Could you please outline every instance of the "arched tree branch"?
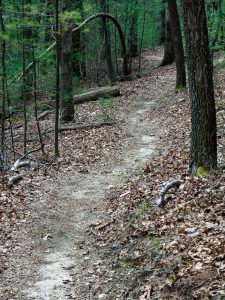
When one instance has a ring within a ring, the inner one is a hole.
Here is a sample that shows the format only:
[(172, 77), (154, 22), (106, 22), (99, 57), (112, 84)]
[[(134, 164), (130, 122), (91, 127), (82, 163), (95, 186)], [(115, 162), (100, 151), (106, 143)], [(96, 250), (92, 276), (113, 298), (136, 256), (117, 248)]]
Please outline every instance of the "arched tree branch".
[(123, 72), (125, 76), (128, 75), (129, 75), (128, 64), (127, 56), (126, 45), (124, 35), (121, 27), (118, 21), (112, 16), (106, 13), (98, 13), (93, 15), (84, 21), (77, 27), (72, 30), (73, 33), (78, 31), (91, 21), (95, 19), (105, 17), (109, 19), (113, 22), (116, 27), (119, 34), (121, 44), (122, 48), (123, 58)]
[[(94, 19), (98, 18), (105, 17), (111, 20), (115, 25), (119, 34), (120, 39), (122, 48), (123, 58), (123, 72), (125, 76), (129, 75), (128, 64), (127, 56), (126, 45), (124, 35), (121, 27), (118, 21), (112, 16), (106, 13), (99, 13), (93, 15), (84, 21), (77, 27), (73, 29), (72, 30), (73, 33), (78, 31), (91, 21)], [(56, 42), (55, 42), (49, 46), (40, 56), (36, 58), (36, 61), (39, 61), (44, 55), (50, 51), (56, 46)], [(10, 83), (12, 83), (16, 81), (18, 82), (22, 77), (23, 75), (23, 71), (18, 74), (20, 75), (16, 75)], [(32, 62), (25, 68), (25, 72), (27, 72), (32, 68), (33, 64), (33, 62)]]

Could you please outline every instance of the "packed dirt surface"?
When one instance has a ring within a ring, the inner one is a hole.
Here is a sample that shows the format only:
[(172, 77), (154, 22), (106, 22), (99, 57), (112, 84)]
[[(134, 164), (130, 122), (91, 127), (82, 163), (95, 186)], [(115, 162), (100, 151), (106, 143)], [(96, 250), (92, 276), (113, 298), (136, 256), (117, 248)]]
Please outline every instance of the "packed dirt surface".
[[(30, 189), (30, 199), (29, 214), (18, 232), (15, 233), (16, 244), (13, 253), (9, 259), (8, 266), (3, 275), (4, 275), (1, 299), (12, 299), (60, 300), (72, 298), (77, 299), (105, 299), (103, 294), (93, 296), (90, 292), (85, 295), (79, 290), (81, 285), (80, 279), (83, 267), (90, 260), (83, 244), (88, 240), (87, 232), (94, 226), (107, 219), (105, 207), (105, 200), (113, 187), (126, 181), (130, 174), (144, 165), (146, 161), (150, 160), (152, 154), (156, 149), (156, 141), (163, 132), (163, 128), (159, 128), (157, 122), (153, 120), (149, 122), (143, 120), (155, 104), (160, 102), (173, 87), (175, 76), (174, 69), (165, 76), (158, 76), (154, 83), (151, 75), (135, 81), (135, 91), (128, 85), (124, 84), (122, 92), (128, 94), (128, 105), (123, 122), (114, 125), (123, 135), (123, 147), (121, 153), (113, 153), (108, 155), (109, 159), (102, 164), (95, 166), (84, 172), (79, 172), (75, 169), (68, 172), (59, 171), (58, 176), (48, 177), (38, 186), (39, 192), (36, 198), (35, 193), (36, 186)], [(76, 279), (77, 283), (76, 295), (70, 292), (70, 284), (76, 287)], [(129, 94), (135, 98), (129, 104)]]
[[(218, 67), (214, 73), (218, 134), (218, 169), (210, 173), (192, 177), (189, 176), (190, 118), (190, 110), (187, 91), (174, 91), (175, 75), (175, 67), (155, 68), (159, 63), (161, 54), (160, 50), (143, 53), (144, 66), (143, 77), (136, 80), (118, 83), (121, 93), (113, 102), (83, 104), (76, 107), (76, 119), (73, 126), (101, 121), (107, 117), (115, 123), (111, 126), (67, 132), (60, 134), (60, 158), (52, 160), (53, 133), (44, 135), (46, 152), (41, 157), (40, 153), (28, 155), (30, 160), (39, 162), (39, 169), (21, 169), (24, 179), (9, 189), (7, 183), (7, 176), (15, 175), (15, 171), (8, 171), (2, 184), (0, 193), (2, 220), (2, 238), (0, 250), (1, 300), (65, 300), (70, 299), (95, 300), (152, 300), (225, 299), (224, 273), (224, 238), (225, 160), (224, 155), (225, 133), (224, 127), (225, 95), (224, 69)], [(172, 180), (180, 180), (180, 188), (169, 191), (166, 197), (166, 206), (158, 207), (156, 203), (163, 185)], [(31, 120), (29, 124), (30, 149), (36, 149), (38, 144), (34, 142), (35, 132), (35, 123)], [(41, 122), (42, 131), (53, 125), (53, 115)], [(16, 145), (17, 152), (21, 154), (21, 142), (19, 137)], [(23, 133), (20, 126), (16, 126), (18, 137)], [(16, 125), (21, 125), (19, 116)]]

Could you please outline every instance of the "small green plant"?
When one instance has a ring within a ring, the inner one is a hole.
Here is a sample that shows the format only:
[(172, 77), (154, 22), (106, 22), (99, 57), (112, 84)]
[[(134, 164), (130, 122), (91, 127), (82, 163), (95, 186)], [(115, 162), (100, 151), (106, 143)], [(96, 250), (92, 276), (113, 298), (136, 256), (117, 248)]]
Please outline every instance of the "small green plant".
[(44, 103), (38, 103), (37, 105), (37, 109), (41, 111), (45, 111), (46, 109), (46, 104)]
[(147, 203), (145, 202), (142, 203), (138, 206), (135, 214), (136, 214), (136, 217), (140, 218), (142, 216), (147, 212), (149, 208)]
[(202, 177), (207, 176), (208, 175), (208, 171), (206, 170), (204, 166), (199, 166), (201, 167), (198, 167), (196, 175)]
[(118, 272), (121, 273), (127, 270), (132, 270), (134, 267), (132, 260), (132, 258), (131, 257), (128, 257), (124, 258), (121, 262), (121, 264), (119, 268), (118, 267)]
[(155, 236), (150, 236), (149, 238), (151, 242), (151, 244), (156, 251), (158, 251), (160, 249), (161, 245), (161, 243), (160, 238), (159, 238)]
[(103, 121), (106, 122), (114, 120), (116, 116), (116, 112), (114, 107), (113, 109), (114, 102), (114, 98), (109, 98), (107, 99), (103, 98), (99, 98), (98, 100), (99, 106), (101, 110), (103, 118)]
[(26, 112), (27, 117), (27, 121), (31, 121), (34, 117), (34, 111), (33, 107), (29, 107), (31, 106), (27, 107), (27, 114)]

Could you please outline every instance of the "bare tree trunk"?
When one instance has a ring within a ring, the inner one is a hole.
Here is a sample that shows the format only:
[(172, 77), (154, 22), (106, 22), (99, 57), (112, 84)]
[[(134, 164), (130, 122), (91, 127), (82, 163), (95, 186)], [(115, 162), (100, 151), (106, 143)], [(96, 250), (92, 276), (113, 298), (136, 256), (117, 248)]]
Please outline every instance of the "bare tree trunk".
[(186, 85), (186, 80), (185, 61), (184, 52), (183, 48), (182, 37), (179, 18), (177, 7), (176, 0), (168, 0), (168, 8), (169, 10), (171, 23), (172, 31), (173, 44), (175, 53), (176, 69), (176, 89), (184, 88)]
[[(6, 101), (6, 81), (5, 83), (6, 75), (6, 67), (5, 60), (6, 44), (5, 39), (2, 39), (2, 50), (1, 56), (2, 76), (2, 96), (1, 94), (2, 102), (2, 109), (1, 126), (2, 126), (0, 151), (0, 166), (2, 170), (5, 158), (5, 121)], [(0, 23), (1, 29), (3, 36), (5, 33), (5, 28), (3, 18), (3, 5), (2, 0), (0, 0)]]
[[(111, 83), (115, 83), (116, 81), (116, 76), (114, 68), (112, 59), (111, 46), (110, 34), (109, 30), (107, 26), (107, 19), (106, 17), (102, 17), (101, 19), (103, 32), (104, 32), (105, 51), (105, 56), (107, 64), (110, 81)], [(103, 12), (107, 13), (108, 11), (107, 4), (107, 0), (100, 0), (101, 7)]]
[[(72, 35), (72, 46), (73, 50), (72, 57), (72, 62), (73, 74), (80, 77), (81, 73), (80, 63), (81, 59), (81, 42), (82, 44), (81, 37), (81, 32), (79, 31)], [(75, 0), (74, 3), (73, 8), (77, 11), (79, 11), (82, 16), (83, 6), (83, 0)]]
[[(27, 76), (26, 69), (26, 46), (25, 41), (27, 36), (27, 32), (25, 28), (23, 26), (23, 33), (22, 40), (23, 38), (22, 45), (22, 63), (23, 73), (22, 92), (23, 107), (24, 121), (24, 134), (23, 138), (24, 154), (26, 154), (27, 150), (27, 109), (26, 107), (27, 103), (26, 82), (26, 74)], [(25, 6), (25, 1), (23, 0), (22, 3), (22, 14), (23, 20), (25, 17), (25, 10), (24, 12)]]
[(169, 11), (170, 10), (166, 9), (165, 18), (165, 36), (164, 51), (164, 55), (163, 60), (161, 64), (161, 66), (165, 66), (170, 64), (174, 62), (175, 58), (175, 54), (173, 45), (172, 36), (171, 24)]
[(138, 0), (135, 0), (134, 6), (132, 11), (131, 24), (129, 35), (128, 44), (128, 52), (130, 57), (134, 57), (138, 56), (138, 33), (137, 29), (138, 13)]
[(162, 45), (165, 41), (165, 0), (163, 0), (162, 3), (162, 5), (163, 7), (160, 15), (161, 19), (160, 35), (160, 37), (159, 45)]
[[(67, 122), (72, 121), (74, 118), (73, 92), (72, 75), (72, 33), (71, 28), (67, 29), (68, 28), (62, 27), (61, 52), (61, 73), (60, 96), (60, 117), (62, 121)], [(66, 10), (71, 11), (72, 9), (72, 0), (65, 0), (65, 6), (64, 6)]]
[[(51, 25), (47, 25), (45, 28), (45, 42), (50, 42), (53, 38), (52, 34), (52, 30)], [(52, 2), (51, 0), (47, 0), (46, 3), (47, 7), (46, 16), (46, 22), (48, 23), (50, 19), (51, 14), (55, 13), (52, 11), (51, 2)]]
[(137, 30), (138, 12), (138, 0), (135, 0), (134, 6), (132, 10), (131, 22), (129, 35), (128, 42), (128, 46), (129, 64), (129, 73), (133, 72), (132, 71), (132, 58), (138, 56), (138, 34)]
[[(29, 27), (25, 27), (24, 30), (24, 37), (26, 41), (26, 44), (29, 44), (30, 40), (32, 37), (32, 28), (28, 26)], [(24, 6), (27, 5), (31, 5), (32, 3), (32, 1), (30, 0), (24, 0)], [(26, 9), (25, 6), (24, 9)]]
[(55, 0), (55, 17), (56, 29), (55, 27), (56, 33), (56, 86), (55, 90), (56, 94), (55, 95), (56, 99), (55, 116), (55, 156), (58, 157), (59, 155), (59, 110), (59, 103), (60, 95), (59, 97), (60, 85), (60, 59), (60, 45), (59, 26), (59, 0)]
[(143, 6), (144, 4), (143, 11), (143, 20), (142, 29), (140, 42), (139, 53), (138, 68), (138, 73), (140, 76), (141, 66), (141, 57), (142, 51), (143, 39), (145, 30), (146, 14), (146, 0), (144, 0)]
[(42, 137), (40, 125), (38, 117), (37, 108), (37, 81), (36, 66), (36, 62), (33, 48), (32, 50), (33, 64), (33, 89), (34, 105), (35, 119), (37, 127), (39, 140), (41, 147), (43, 153), (44, 151), (44, 145)]
[(190, 173), (193, 175), (203, 170), (209, 171), (217, 167), (217, 137), (216, 114), (214, 95), (212, 69), (212, 62), (209, 47), (207, 24), (205, 10), (205, 4), (204, 0), (183, 0), (182, 2), (186, 35), (187, 53), (187, 60), (189, 80), (190, 97), (191, 107), (191, 122), (192, 126), (191, 141)]

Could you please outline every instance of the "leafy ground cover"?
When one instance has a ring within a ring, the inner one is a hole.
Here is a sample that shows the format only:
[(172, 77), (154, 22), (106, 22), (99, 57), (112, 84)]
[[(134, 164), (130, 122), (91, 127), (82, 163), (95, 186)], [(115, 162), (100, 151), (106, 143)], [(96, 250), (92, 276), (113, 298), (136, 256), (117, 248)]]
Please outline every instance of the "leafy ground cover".
[[(196, 177), (189, 177), (188, 171), (190, 136), (190, 117), (188, 97), (186, 92), (175, 93), (168, 90), (168, 95), (150, 111), (148, 116), (142, 121), (157, 119), (157, 123), (164, 131), (157, 146), (157, 153), (140, 171), (133, 173), (127, 182), (114, 190), (108, 199), (108, 218), (99, 224), (93, 226), (90, 231), (92, 242), (96, 242), (99, 253), (99, 258), (88, 272), (86, 282), (92, 287), (93, 299), (225, 299), (224, 273), (225, 269), (224, 260), (225, 246), (224, 233), (224, 204), (225, 178), (223, 166), (224, 162), (224, 107), (225, 103), (224, 84), (224, 71), (220, 70), (215, 75), (218, 128), (219, 169), (213, 173)], [(158, 208), (156, 204), (161, 187), (166, 181), (179, 178), (182, 182), (180, 188), (170, 191), (167, 196), (168, 204), (163, 208)], [(165, 72), (173, 74), (174, 70), (169, 68), (155, 72), (155, 79), (165, 77)]]
[[(93, 169), (106, 167), (115, 163), (130, 147), (127, 132), (122, 125), (140, 99), (144, 100), (153, 95), (159, 95), (159, 100), (152, 105), (147, 115), (141, 115), (142, 123), (154, 121), (158, 131), (158, 141), (154, 156), (141, 169), (129, 175), (127, 180), (115, 188), (111, 188), (106, 203), (107, 207), (105, 213), (101, 212), (102, 220), (92, 224), (86, 234), (86, 239), (81, 249), (84, 253), (78, 274), (73, 275), (74, 279), (65, 280), (66, 284), (71, 283), (71, 288), (67, 298), (77, 299), (224, 299), (224, 255), (225, 251), (224, 234), (224, 197), (225, 193), (224, 152), (225, 136), (224, 132), (225, 100), (224, 70), (218, 68), (215, 75), (218, 124), (218, 147), (220, 168), (212, 174), (190, 178), (188, 174), (190, 122), (188, 97), (185, 91), (177, 93), (171, 88), (171, 83), (174, 79), (175, 71), (174, 66), (152, 70), (153, 66), (159, 62), (152, 62), (152, 56), (160, 57), (161, 49), (143, 55), (145, 62), (144, 76), (140, 79), (119, 84), (122, 94), (109, 109), (113, 109), (113, 114), (116, 124), (110, 127), (62, 133), (60, 141), (61, 157), (57, 162), (52, 160), (53, 134), (49, 133), (44, 136), (46, 146), (45, 155), (33, 153), (28, 158), (38, 166), (35, 170), (20, 170), (25, 179), (8, 189), (7, 178), (16, 173), (10, 170), (6, 175), (5, 180), (1, 185), (1, 272), (14, 271), (18, 262), (22, 268), (28, 267), (29, 258), (35, 259), (33, 246), (23, 249), (23, 241), (19, 240), (20, 231), (28, 232), (29, 227), (36, 233), (32, 238), (40, 238), (33, 228), (48, 216), (46, 208), (54, 208), (52, 214), (55, 214), (54, 205), (59, 205), (58, 214), (53, 217), (59, 222), (60, 213), (65, 220), (68, 215), (59, 199), (54, 203), (55, 193), (47, 199), (47, 204), (32, 221), (34, 201), (40, 201), (40, 207), (44, 197), (43, 182), (53, 181), (60, 176), (67, 178), (71, 177), (75, 171), (81, 174), (87, 174)], [(101, 121), (103, 117), (101, 104), (95, 103), (82, 105), (77, 108), (77, 119), (75, 125)], [(2, 291), (5, 299), (22, 299), (17, 297), (22, 284), (27, 282), (27, 278), (19, 273), (9, 281), (3, 280)], [(183, 181), (179, 189), (172, 190), (167, 194), (168, 204), (163, 208), (158, 208), (156, 204), (163, 182), (177, 178)], [(35, 123), (31, 118), (29, 125), (30, 150), (37, 147)], [(21, 127), (16, 129), (17, 138), (16, 153), (22, 156)], [(54, 118), (50, 115), (47, 119), (41, 122), (42, 129), (50, 128)], [(15, 120), (15, 128), (22, 123), (18, 115)], [(63, 199), (69, 202), (68, 195)]]

